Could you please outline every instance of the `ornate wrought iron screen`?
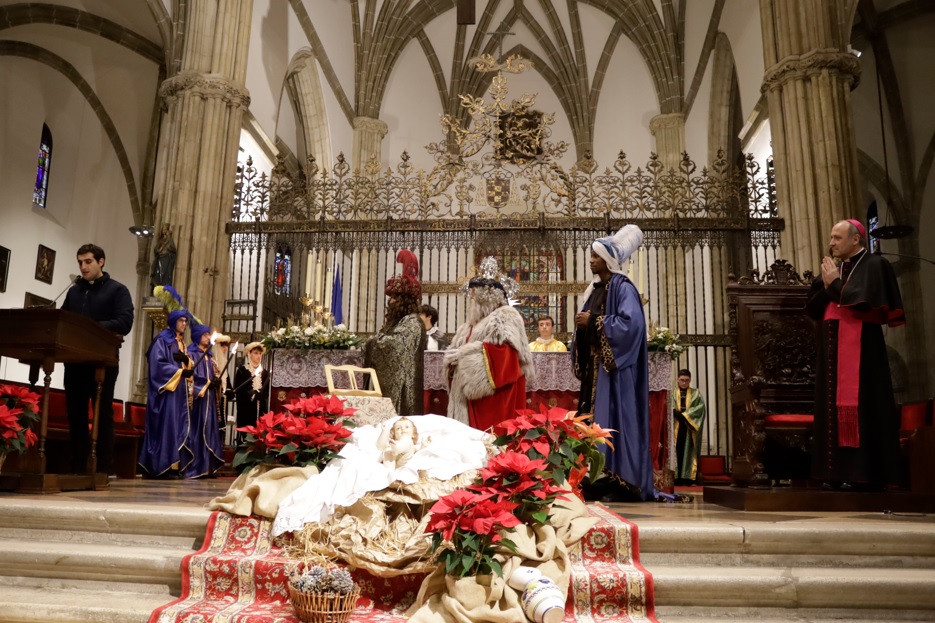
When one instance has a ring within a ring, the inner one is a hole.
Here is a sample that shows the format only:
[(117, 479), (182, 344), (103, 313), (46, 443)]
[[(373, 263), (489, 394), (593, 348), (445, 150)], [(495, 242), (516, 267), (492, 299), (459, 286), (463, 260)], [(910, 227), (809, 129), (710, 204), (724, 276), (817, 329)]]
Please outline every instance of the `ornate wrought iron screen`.
[[(645, 297), (647, 321), (673, 328), (691, 346), (676, 364), (691, 369), (710, 406), (704, 451), (729, 456), (729, 348), (725, 289), (728, 273), (745, 274), (755, 268), (764, 271), (776, 258), (782, 224), (766, 178), (751, 155), (733, 167), (722, 153), (701, 171), (685, 154), (676, 169), (666, 169), (654, 153), (643, 167), (634, 166), (622, 151), (611, 166), (601, 170), (589, 156), (567, 171), (557, 164), (566, 145), (548, 141), (551, 115), (542, 115), (529, 158), (499, 159), (502, 144), (524, 144), (523, 137), (501, 135), (529, 126), (498, 123), (504, 112), (531, 110), (529, 95), (506, 104), (504, 80), (499, 72), (489, 88), (495, 103), (461, 96), (471, 122), (444, 117), (446, 141), (428, 146), (437, 164), (431, 171), (416, 170), (405, 152), (396, 167), (383, 169), (375, 163), (354, 172), (341, 154), (328, 170), (310, 158), (299, 174), (290, 176), (281, 162), (269, 177), (257, 174), (250, 161), (243, 172), (238, 207), (228, 228), (231, 239), (231, 284), (225, 328), (230, 332), (257, 334), (302, 313), (299, 298), (305, 295), (329, 308), (339, 295), (345, 324), (356, 333), (370, 334), (383, 324), (385, 282), (397, 272), (394, 259), (398, 249), (410, 248), (420, 259), (424, 301), (438, 308), (441, 328), (452, 333), (467, 315), (459, 289), (485, 254), (493, 254), (521, 285), (519, 306), (534, 339), (536, 318), (547, 313), (555, 319), (559, 339), (567, 339), (591, 274), (588, 267), (591, 242), (633, 222), (644, 231), (643, 249), (633, 258), (631, 277)], [(251, 323), (250, 307), (259, 312)]]

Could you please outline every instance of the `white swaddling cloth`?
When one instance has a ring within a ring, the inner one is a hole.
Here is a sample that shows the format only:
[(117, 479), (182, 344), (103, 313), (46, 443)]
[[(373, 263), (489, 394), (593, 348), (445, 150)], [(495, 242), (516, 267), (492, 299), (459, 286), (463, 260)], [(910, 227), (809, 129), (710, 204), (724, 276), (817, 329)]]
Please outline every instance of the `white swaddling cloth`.
[[(281, 502), (272, 529), (274, 537), (286, 532), (301, 530), (306, 523), (328, 521), (337, 506), (350, 506), (359, 500), (365, 493), (383, 490), (397, 480), (407, 485), (417, 482), (421, 471), (438, 480), (448, 480), (471, 469), (482, 469), (487, 463), (487, 452), (483, 440), (487, 434), (446, 417), (435, 415), (407, 416), (415, 425), (420, 439), (420, 447), (403, 466), (396, 468), (392, 462), (381, 462), (383, 451), (377, 444), (382, 428), (370, 425), (357, 427), (337, 458), (331, 461), (320, 474), (313, 476)], [(387, 421), (390, 426), (398, 420), (398, 416)]]

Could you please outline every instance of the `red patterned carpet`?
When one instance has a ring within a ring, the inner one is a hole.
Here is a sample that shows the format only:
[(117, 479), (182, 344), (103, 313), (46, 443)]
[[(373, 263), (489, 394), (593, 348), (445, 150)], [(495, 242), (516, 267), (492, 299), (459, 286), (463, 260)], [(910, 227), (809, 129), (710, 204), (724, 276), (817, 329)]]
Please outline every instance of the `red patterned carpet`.
[[(299, 623), (288, 599), (285, 568), (288, 559), (270, 536), (271, 521), (257, 517), (242, 517), (216, 511), (209, 521), (205, 542), (201, 550), (186, 557), (182, 563), (182, 597), (157, 609), (151, 614), (150, 623)], [(588, 506), (589, 512), (600, 519), (571, 553), (572, 577), (564, 621), (625, 622), (655, 622), (652, 577), (639, 563), (638, 527), (602, 506)], [(383, 579), (358, 570), (354, 575), (361, 587), (362, 597), (350, 621), (357, 623), (402, 623), (407, 620), (404, 614), (415, 599), (424, 575), (409, 575)]]

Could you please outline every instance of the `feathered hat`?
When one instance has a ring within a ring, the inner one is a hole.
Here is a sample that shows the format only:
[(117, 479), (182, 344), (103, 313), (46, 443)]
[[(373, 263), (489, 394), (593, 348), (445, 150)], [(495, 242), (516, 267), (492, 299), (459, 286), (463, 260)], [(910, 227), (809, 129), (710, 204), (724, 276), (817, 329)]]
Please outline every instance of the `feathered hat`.
[(611, 273), (623, 274), (625, 263), (641, 244), (643, 239), (643, 233), (637, 225), (630, 224), (625, 226), (612, 235), (607, 237), (597, 239), (592, 245), (592, 250), (598, 255), (604, 259)]
[(385, 295), (395, 297), (408, 296), (418, 300), (421, 296), (421, 283), (419, 277), (419, 266), (417, 257), (413, 252), (407, 249), (402, 249), (397, 253), (396, 261), (402, 265), (402, 275), (388, 279), (385, 289)]
[[(625, 226), (612, 235), (595, 240), (591, 246), (593, 252), (605, 260), (608, 269), (611, 273), (622, 274), (626, 272), (626, 262), (642, 243), (643, 234), (640, 228), (632, 224)], [(594, 284), (600, 280), (595, 274), (595, 279), (585, 290), (582, 301), (582, 307), (587, 304), (591, 294), (594, 290)]]
[[(153, 296), (161, 301), (165, 306), (169, 314), (169, 327), (174, 328), (175, 321), (184, 316), (190, 317), (192, 322), (200, 324), (200, 320), (188, 311), (185, 307), (179, 293), (171, 286), (167, 285), (166, 286), (158, 285), (153, 290)], [(181, 314), (175, 312), (185, 312)]]

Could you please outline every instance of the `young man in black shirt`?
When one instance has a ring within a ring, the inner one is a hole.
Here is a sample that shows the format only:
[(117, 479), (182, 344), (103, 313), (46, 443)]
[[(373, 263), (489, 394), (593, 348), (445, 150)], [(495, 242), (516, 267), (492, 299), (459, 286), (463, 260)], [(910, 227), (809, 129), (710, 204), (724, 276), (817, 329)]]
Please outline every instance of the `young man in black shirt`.
[[(134, 317), (134, 306), (128, 289), (104, 272), (105, 251), (95, 244), (85, 244), (77, 250), (77, 259), (81, 277), (67, 292), (62, 309), (90, 317), (106, 329), (124, 336), (130, 333)], [(96, 393), (95, 370), (94, 364), (65, 364), (64, 383), (71, 441), (72, 467), (73, 473), (87, 473), (91, 448), (91, 440), (88, 425), (89, 404), (93, 404)], [(106, 367), (100, 399), (96, 472), (109, 474), (111, 470), (114, 439), (113, 398), (119, 367)]]

